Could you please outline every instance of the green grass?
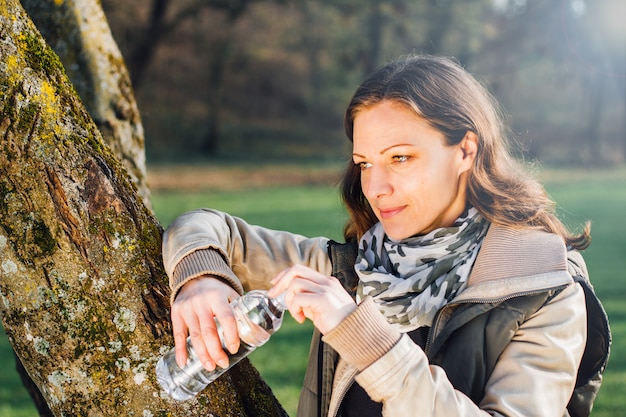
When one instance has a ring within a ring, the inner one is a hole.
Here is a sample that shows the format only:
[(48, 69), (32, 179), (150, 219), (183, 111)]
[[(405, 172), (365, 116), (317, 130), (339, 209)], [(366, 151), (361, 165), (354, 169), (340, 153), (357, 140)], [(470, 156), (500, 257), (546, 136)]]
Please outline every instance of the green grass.
[[(592, 413), (592, 417), (610, 417), (626, 415), (626, 397), (623, 392), (626, 385), (626, 357), (620, 353), (626, 350), (626, 276), (626, 169), (606, 171), (547, 171), (542, 175), (548, 190), (559, 205), (559, 211), (568, 225), (574, 228), (591, 219), (593, 242), (585, 254), (593, 283), (609, 314), (613, 336), (612, 356), (606, 371), (603, 385)], [(336, 191), (333, 187), (314, 186), (259, 189), (235, 192), (157, 193), (153, 196), (154, 207), (161, 222), (166, 225), (183, 212), (200, 207), (214, 207), (242, 217), (250, 222), (312, 236), (323, 235), (340, 240), (342, 226), (345, 219)], [(311, 330), (310, 324), (299, 325), (289, 317), (279, 332), (264, 346), (253, 353), (251, 359), (290, 414), (294, 415), (307, 357)], [(37, 415), (14, 369), (13, 357), (6, 336), (0, 331), (0, 417), (22, 417)]]
[(20, 378), (18, 374), (15, 370), (15, 358), (7, 337), (2, 326), (0, 326), (0, 416), (5, 417), (32, 417), (38, 415), (36, 410), (26, 390), (23, 386)]
[(626, 396), (624, 392), (626, 385), (626, 358), (623, 353), (626, 349), (626, 261), (626, 170), (617, 170), (593, 172), (548, 172), (545, 176), (548, 191), (559, 204), (559, 211), (566, 223), (573, 227), (589, 219), (592, 223), (592, 244), (584, 253), (592, 283), (608, 314), (613, 337), (612, 352), (604, 377), (604, 381), (594, 407), (592, 417), (613, 417), (626, 415)]

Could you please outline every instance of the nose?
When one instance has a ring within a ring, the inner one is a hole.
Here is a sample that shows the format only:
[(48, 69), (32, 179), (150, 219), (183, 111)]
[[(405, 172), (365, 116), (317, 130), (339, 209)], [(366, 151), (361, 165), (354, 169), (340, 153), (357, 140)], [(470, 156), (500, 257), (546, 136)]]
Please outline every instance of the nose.
[(362, 187), (365, 196), (369, 201), (391, 194), (393, 190), (389, 171), (383, 167), (372, 166), (367, 171), (363, 172), (361, 177)]

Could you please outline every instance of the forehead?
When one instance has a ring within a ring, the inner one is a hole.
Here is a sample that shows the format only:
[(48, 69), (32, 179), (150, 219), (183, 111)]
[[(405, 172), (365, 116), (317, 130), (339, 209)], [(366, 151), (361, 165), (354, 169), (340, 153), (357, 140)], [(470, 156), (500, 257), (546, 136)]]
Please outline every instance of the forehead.
[(368, 106), (364, 106), (356, 112), (353, 120), (355, 133), (359, 131), (363, 133), (371, 129), (381, 126), (388, 128), (392, 126), (402, 127), (406, 124), (416, 123), (420, 121), (425, 122), (415, 111), (405, 104), (394, 101), (386, 100)]
[(415, 111), (404, 104), (392, 101), (384, 101), (361, 109), (354, 118), (353, 141), (354, 149), (377, 147), (385, 147), (398, 144), (417, 145), (434, 137), (442, 137), (441, 132), (429, 124), (427, 120), (417, 115)]

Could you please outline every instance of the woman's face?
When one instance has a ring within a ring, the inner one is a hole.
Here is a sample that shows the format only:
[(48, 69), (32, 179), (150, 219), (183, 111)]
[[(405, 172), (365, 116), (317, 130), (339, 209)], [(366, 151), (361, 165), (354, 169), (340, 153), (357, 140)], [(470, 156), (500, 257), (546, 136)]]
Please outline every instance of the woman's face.
[(363, 192), (386, 233), (391, 239), (398, 240), (412, 236), (427, 233), (437, 228), (452, 225), (465, 209), (466, 191), (466, 173), (471, 167), (475, 156), (477, 143), (475, 134), (469, 131), (459, 144), (448, 146), (444, 135), (402, 104), (391, 101), (384, 101), (360, 110), (354, 119), (353, 142), (353, 162), (361, 168), (361, 184)]

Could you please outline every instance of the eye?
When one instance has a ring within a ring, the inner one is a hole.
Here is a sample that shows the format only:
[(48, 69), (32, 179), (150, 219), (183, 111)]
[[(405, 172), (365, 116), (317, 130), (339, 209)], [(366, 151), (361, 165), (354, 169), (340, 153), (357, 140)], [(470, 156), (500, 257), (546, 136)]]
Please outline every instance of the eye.
[(400, 163), (402, 163), (407, 161), (411, 158), (409, 156), (405, 155), (396, 155), (392, 157), (393, 162)]
[(371, 163), (367, 162), (355, 162), (355, 166), (356, 166), (362, 171), (366, 169), (371, 167), (372, 165)]

